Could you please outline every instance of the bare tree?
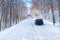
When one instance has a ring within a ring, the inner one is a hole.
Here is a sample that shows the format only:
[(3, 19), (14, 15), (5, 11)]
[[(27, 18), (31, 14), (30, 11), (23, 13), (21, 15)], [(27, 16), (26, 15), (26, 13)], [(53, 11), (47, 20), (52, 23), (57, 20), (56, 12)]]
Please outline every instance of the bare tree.
[(55, 19), (54, 14), (53, 5), (52, 0), (50, 0), (50, 4), (52, 13), (53, 19), (53, 23), (55, 26)]
[(60, 0), (56, 0), (58, 4), (59, 16), (59, 24), (60, 22)]
[(15, 23), (16, 25), (18, 21), (18, 6), (17, 8), (18, 4), (17, 6), (17, 0), (2, 0), (2, 5), (1, 3), (2, 11), (2, 17), (0, 21), (2, 20), (2, 23), (1, 23), (3, 27), (3, 29), (8, 28), (6, 27), (11, 26)]

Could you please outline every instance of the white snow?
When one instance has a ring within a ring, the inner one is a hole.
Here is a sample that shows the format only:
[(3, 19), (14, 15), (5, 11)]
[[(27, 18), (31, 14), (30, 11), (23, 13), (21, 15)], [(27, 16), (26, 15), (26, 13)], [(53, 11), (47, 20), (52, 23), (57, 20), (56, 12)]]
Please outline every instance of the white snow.
[(38, 26), (34, 24), (34, 20), (32, 19), (27, 19), (15, 25), (10, 28), (6, 29), (5, 30), (0, 32), (0, 40), (60, 40), (60, 27), (56, 25), (57, 26), (53, 26), (53, 25), (46, 23), (48, 22), (44, 20), (44, 25), (40, 26)]

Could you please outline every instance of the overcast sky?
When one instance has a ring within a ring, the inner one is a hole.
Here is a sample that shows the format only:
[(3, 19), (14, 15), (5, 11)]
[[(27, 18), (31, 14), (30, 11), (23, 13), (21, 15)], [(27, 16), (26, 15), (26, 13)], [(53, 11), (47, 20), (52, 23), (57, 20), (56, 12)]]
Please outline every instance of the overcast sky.
[(31, 7), (32, 3), (32, 0), (23, 0), (24, 4), (25, 2), (26, 7)]

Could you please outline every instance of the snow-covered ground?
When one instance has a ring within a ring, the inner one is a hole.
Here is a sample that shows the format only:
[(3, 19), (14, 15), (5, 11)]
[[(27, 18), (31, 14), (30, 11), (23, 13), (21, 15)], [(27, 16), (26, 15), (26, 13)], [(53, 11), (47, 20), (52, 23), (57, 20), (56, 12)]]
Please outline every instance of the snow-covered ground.
[(34, 19), (25, 19), (25, 20), (15, 25), (10, 28), (6, 29), (5, 30), (0, 32), (0, 40), (60, 40), (60, 27), (56, 25), (57, 26), (50, 25), (52, 24), (46, 23), (48, 22), (44, 20), (44, 25), (40, 26), (35, 25), (34, 23)]

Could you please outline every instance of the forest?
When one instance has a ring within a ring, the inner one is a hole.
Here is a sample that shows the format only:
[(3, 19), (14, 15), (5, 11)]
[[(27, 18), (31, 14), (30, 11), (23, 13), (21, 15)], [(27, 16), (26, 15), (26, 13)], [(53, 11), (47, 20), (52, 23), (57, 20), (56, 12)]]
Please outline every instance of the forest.
[[(26, 3), (24, 2), (22, 1), (24, 0), (0, 0), (0, 30), (4, 30), (6, 28), (12, 27), (11, 26), (16, 24), (23, 20), (28, 18), (28, 16), (34, 17), (37, 16), (35, 17), (40, 16), (42, 16), (42, 18), (50, 21), (54, 24), (52, 25), (55, 25), (55, 23), (60, 23), (60, 0), (38, 0), (26, 1), (28, 3), (32, 3), (31, 4), (30, 6), (32, 7), (30, 7), (26, 6)], [(28, 5), (29, 5), (30, 4), (28, 4)], [(40, 15), (37, 15), (38, 14)]]

